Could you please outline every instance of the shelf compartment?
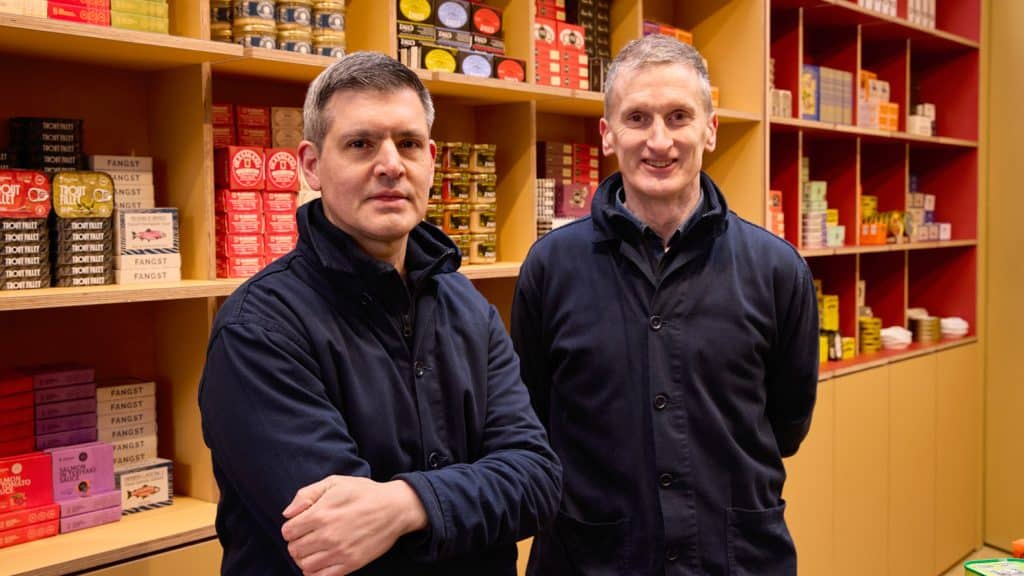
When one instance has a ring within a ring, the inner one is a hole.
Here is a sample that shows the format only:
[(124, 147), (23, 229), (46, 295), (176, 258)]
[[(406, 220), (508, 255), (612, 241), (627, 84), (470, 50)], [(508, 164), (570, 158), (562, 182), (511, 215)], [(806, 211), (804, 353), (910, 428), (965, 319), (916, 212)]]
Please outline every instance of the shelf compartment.
[(845, 337), (855, 337), (857, 332), (856, 281), (857, 276), (856, 265), (856, 257), (852, 255), (845, 255), (826, 258), (814, 258), (808, 262), (814, 279), (821, 281), (823, 295), (839, 295), (839, 333)]
[[(809, 158), (810, 170), (810, 181), (827, 181), (827, 198), (828, 208), (838, 210), (839, 224), (846, 226), (846, 243), (851, 244), (856, 243), (857, 233), (857, 219), (859, 212), (859, 199), (857, 195), (857, 141), (837, 137), (828, 134), (811, 136), (804, 134), (801, 145), (802, 155)], [(801, 216), (795, 224), (799, 225), (796, 238), (800, 239), (804, 208), (801, 204), (800, 209)], [(802, 192), (798, 191), (798, 199)]]
[[(906, 143), (890, 142), (870, 143), (861, 143), (860, 182), (861, 195), (874, 196), (878, 198), (878, 211), (882, 212), (905, 209), (906, 196), (908, 188), (907, 179), (908, 168)], [(856, 212), (860, 213), (859, 199)]]
[(0, 52), (8, 55), (53, 58), (71, 62), (99, 63), (106, 66), (139, 70), (161, 70), (185, 65), (212, 62), (239, 57), (243, 54), (241, 45), (203, 40), (173, 35), (142, 32), (56, 20), (0, 13)]
[(809, 250), (800, 250), (801, 255), (806, 258), (813, 257), (854, 254), (865, 254), (883, 252), (902, 252), (918, 250), (932, 250), (936, 249), (977, 246), (977, 240), (971, 239), (928, 242), (922, 242), (878, 245), (850, 246)]
[(878, 141), (893, 140), (910, 142), (918, 147), (935, 147), (978, 148), (977, 140), (940, 136), (923, 136), (901, 132), (895, 132), (871, 129), (862, 127), (793, 118), (771, 117), (770, 121), (771, 129), (775, 131), (802, 131), (806, 133), (831, 134), (853, 138), (860, 138), (867, 141)]
[(115, 562), (212, 539), (216, 535), (214, 524), (217, 504), (183, 496), (175, 496), (173, 505), (124, 516), (118, 522), (26, 543), (0, 550), (0, 563), (5, 573), (14, 576), (53, 576), (83, 571)]
[(911, 41), (910, 68), (911, 91), (908, 113), (912, 111), (914, 104), (925, 102), (934, 104), (936, 109), (935, 134), (942, 137), (972, 141), (979, 138), (979, 89), (980, 57), (977, 50), (950, 56), (922, 53), (915, 43)]
[(913, 251), (908, 254), (908, 307), (925, 307), (931, 315), (943, 317), (958, 316), (969, 322), (969, 329), (973, 331), (977, 328), (977, 249), (973, 247), (957, 247), (943, 250), (931, 250)]
[(889, 350), (883, 349), (875, 353), (860, 355), (850, 360), (826, 362), (819, 367), (819, 381), (838, 377), (882, 366), (916, 357), (939, 352), (978, 342), (978, 338), (975, 334), (971, 333), (964, 337), (957, 339), (945, 339), (938, 342), (929, 344), (913, 343), (903, 350)]
[[(800, 229), (799, 231), (801, 194), (800, 183), (800, 157), (799, 146), (800, 134), (796, 132), (772, 131), (770, 135), (769, 184), (770, 190), (776, 190), (782, 193), (785, 234), (786, 240), (796, 247), (799, 243)], [(811, 256), (810, 251), (800, 252), (806, 257)]]
[(859, 276), (865, 283), (865, 304), (871, 308), (874, 317), (881, 318), (883, 327), (896, 326), (906, 326), (906, 253), (889, 252), (861, 254), (859, 265)]
[(910, 174), (917, 177), (919, 192), (935, 195), (935, 221), (940, 222), (948, 222), (952, 224), (952, 240), (962, 240), (976, 238), (978, 231), (978, 151), (974, 149), (969, 150), (957, 149), (910, 149), (909, 166)]

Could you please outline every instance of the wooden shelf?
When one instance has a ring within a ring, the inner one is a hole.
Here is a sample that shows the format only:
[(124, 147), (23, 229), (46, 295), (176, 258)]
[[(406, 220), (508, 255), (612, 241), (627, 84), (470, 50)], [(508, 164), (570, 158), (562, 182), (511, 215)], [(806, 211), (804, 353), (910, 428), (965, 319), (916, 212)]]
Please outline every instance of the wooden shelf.
[(950, 241), (920, 242), (911, 242), (899, 244), (870, 245), (858, 246), (846, 246), (834, 248), (806, 249), (799, 249), (800, 253), (804, 258), (839, 255), (876, 253), (881, 252), (899, 252), (915, 250), (926, 250), (948, 248), (977, 246), (977, 240), (952, 240)]
[(819, 367), (819, 381), (842, 376), (865, 370), (956, 347), (978, 342), (978, 336), (970, 335), (962, 338), (952, 339), (944, 339), (938, 342), (929, 344), (913, 343), (903, 350), (889, 350), (883, 349), (875, 353), (859, 355), (852, 360), (826, 362)]
[(475, 280), (514, 278), (518, 276), (521, 265), (521, 262), (500, 262), (493, 264), (468, 264), (460, 267), (460, 272), (470, 279)]
[(827, 136), (843, 137), (847, 135), (857, 136), (864, 139), (881, 141), (888, 140), (903, 141), (933, 146), (952, 147), (977, 148), (978, 141), (938, 136), (928, 137), (909, 133), (878, 130), (857, 126), (831, 123), (795, 118), (788, 118), (773, 116), (769, 121), (772, 128), (782, 131), (802, 131)]
[(215, 62), (211, 66), (214, 72), (294, 82), (309, 83), (324, 69), (337, 59), (331, 57), (297, 53), (283, 50), (247, 47), (243, 49), (237, 58)]
[(55, 20), (0, 13), (0, 52), (12, 55), (42, 57), (77, 62), (85, 62), (119, 68), (152, 71), (241, 57), (242, 53), (241, 45), (201, 40), (173, 35), (142, 32)]
[(858, 25), (863, 27), (865, 37), (872, 40), (899, 39), (909, 38), (916, 46), (927, 51), (944, 52), (979, 48), (979, 43), (965, 37), (938, 29), (925, 27), (910, 23), (907, 19), (888, 16), (859, 6), (854, 2), (847, 0), (774, 0), (772, 4), (773, 8), (804, 8), (804, 20), (806, 25), (817, 27), (845, 27)]
[(68, 288), (46, 288), (31, 290), (8, 291), (0, 292), (0, 312), (5, 311), (68, 307), (169, 300), (181, 300), (195, 298), (216, 297), (229, 295), (242, 281), (229, 280), (185, 280), (178, 282), (137, 285), (114, 285)]
[(215, 537), (216, 504), (192, 498), (175, 496), (173, 505), (124, 516), (118, 522), (0, 549), (0, 573), (13, 576), (46, 576), (73, 573), (147, 554), (195, 543)]

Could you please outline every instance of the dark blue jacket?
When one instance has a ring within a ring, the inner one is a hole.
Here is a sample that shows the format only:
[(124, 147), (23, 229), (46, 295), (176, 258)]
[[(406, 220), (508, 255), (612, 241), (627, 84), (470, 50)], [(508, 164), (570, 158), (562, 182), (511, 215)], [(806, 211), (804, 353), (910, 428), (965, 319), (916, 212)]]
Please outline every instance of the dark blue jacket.
[(703, 207), (697, 219), (673, 240), (654, 274), (641, 240), (642, 229), (616, 208), (613, 195), (623, 186), (618, 173), (603, 182), (594, 199), (592, 215), (547, 234), (534, 245), (521, 270), (513, 303), (512, 332), (532, 401), (563, 464), (563, 500), (555, 524), (534, 540), (529, 573), (547, 576), (596, 575), (794, 575), (795, 552), (783, 518), (782, 490), (785, 474), (781, 458), (794, 453), (808, 430), (817, 387), (818, 325), (815, 290), (807, 264), (788, 243), (730, 213), (724, 197), (710, 178), (702, 174)]
[(223, 574), (301, 574), (289, 556), (280, 531), (283, 511), (298, 489), (332, 474), (362, 476), (381, 481), (402, 478), (411, 484), (428, 511), (429, 529), (403, 538), (392, 550), (357, 574), (515, 574), (516, 540), (531, 535), (556, 512), (560, 486), (560, 466), (530, 405), (511, 342), (496, 311), (457, 270), (460, 259), (454, 244), (436, 228), (423, 223), (410, 233), (406, 261), (409, 289), (393, 267), (370, 258), (346, 235), (326, 221), (319, 199), (298, 210), (300, 237), (297, 247), (242, 285), (221, 307), (213, 329), (199, 395), (204, 437), (212, 453), (215, 476), (221, 491), (216, 526), (224, 551)]

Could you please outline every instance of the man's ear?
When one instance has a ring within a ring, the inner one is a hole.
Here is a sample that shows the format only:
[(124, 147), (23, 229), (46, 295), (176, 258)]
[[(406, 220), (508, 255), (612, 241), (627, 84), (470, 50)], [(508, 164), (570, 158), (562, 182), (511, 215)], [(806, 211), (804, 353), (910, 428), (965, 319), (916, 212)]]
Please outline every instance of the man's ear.
[(599, 121), (599, 131), (602, 141), (602, 152), (605, 157), (614, 155), (614, 135), (608, 122), (604, 117), (601, 117)]
[(310, 188), (322, 192), (319, 174), (319, 153), (316, 145), (309, 141), (303, 140), (299, 145), (298, 149), (299, 161), (303, 175)]
[(708, 130), (706, 134), (707, 138), (705, 145), (705, 152), (710, 153), (715, 150), (717, 143), (717, 138), (718, 118), (717, 111), (713, 110), (709, 117), (706, 130)]

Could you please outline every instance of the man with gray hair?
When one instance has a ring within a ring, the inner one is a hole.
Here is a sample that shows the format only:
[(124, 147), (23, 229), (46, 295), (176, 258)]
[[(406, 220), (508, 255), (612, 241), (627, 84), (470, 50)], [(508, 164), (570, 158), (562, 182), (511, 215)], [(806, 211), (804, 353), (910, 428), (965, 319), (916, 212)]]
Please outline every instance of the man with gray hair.
[(603, 181), (594, 196), (591, 215), (545, 235), (535, 243), (521, 269), (513, 303), (512, 334), (534, 406), (563, 465), (563, 499), (555, 523), (534, 539), (528, 574), (548, 576), (599, 575), (778, 576), (796, 574), (795, 551), (784, 520), (782, 458), (796, 452), (809, 427), (817, 386), (818, 326), (815, 290), (808, 266), (791, 245), (729, 211), (724, 194), (702, 169), (703, 155), (716, 149), (718, 118), (712, 107), (706, 67), (697, 50), (672, 38), (657, 35), (630, 42), (616, 57), (607, 76), (604, 115), (599, 124), (603, 153), (617, 156), (619, 171)]
[(222, 574), (360, 574), (515, 575), (517, 540), (532, 535), (555, 514), (560, 490), (560, 466), (530, 405), (511, 342), (496, 311), (458, 271), (461, 256), (452, 241), (437, 228), (422, 222), (437, 149), (430, 136), (434, 112), (430, 95), (415, 74), (388, 56), (360, 51), (340, 59), (311, 83), (305, 103), (305, 134), (298, 150), (305, 179), (323, 196), (298, 209), (298, 246), (243, 284), (221, 307), (213, 328), (199, 394), (203, 431), (221, 493), (216, 526), (224, 551)]

